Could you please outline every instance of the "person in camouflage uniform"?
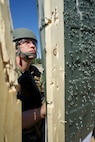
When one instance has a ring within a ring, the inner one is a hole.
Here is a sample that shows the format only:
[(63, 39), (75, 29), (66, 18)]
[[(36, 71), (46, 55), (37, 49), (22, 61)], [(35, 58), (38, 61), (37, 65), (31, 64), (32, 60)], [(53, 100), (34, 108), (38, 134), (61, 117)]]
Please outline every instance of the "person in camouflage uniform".
[[(16, 48), (16, 63), (19, 73), (18, 82), (20, 86), (20, 88), (16, 97), (22, 101), (22, 142), (44, 142), (44, 120), (46, 113), (46, 105), (44, 101), (43, 100), (44, 97), (43, 96), (41, 93), (41, 87), (40, 78), (41, 74), (37, 68), (35, 66), (31, 65), (31, 60), (35, 59), (36, 58), (37, 46), (37, 40), (35, 35), (31, 30), (24, 28), (18, 28), (13, 31), (13, 42), (15, 42)], [(38, 84), (38, 88), (37, 86)]]

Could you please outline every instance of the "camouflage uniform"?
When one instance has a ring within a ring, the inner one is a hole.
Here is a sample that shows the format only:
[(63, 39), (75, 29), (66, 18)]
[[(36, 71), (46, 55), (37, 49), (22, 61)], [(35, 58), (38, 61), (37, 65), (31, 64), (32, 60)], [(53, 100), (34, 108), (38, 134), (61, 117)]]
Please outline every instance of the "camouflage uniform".
[[(39, 81), (41, 74), (37, 68), (35, 66), (31, 65), (29, 71), (27, 71), (23, 73), (18, 72), (21, 74), (18, 79), (18, 83), (19, 83), (21, 87), (18, 93), (17, 98), (21, 100), (22, 102), (22, 112), (30, 109), (34, 109), (40, 107), (42, 103), (43, 99), (43, 97), (40, 92), (44, 89), (41, 89), (42, 83)], [(46, 141), (44, 139), (44, 119), (43, 119), (31, 128), (30, 129), (26, 129), (22, 130), (22, 142), (42, 142)], [(36, 80), (36, 81), (34, 80), (35, 78)], [(38, 88), (37, 86), (38, 84)]]

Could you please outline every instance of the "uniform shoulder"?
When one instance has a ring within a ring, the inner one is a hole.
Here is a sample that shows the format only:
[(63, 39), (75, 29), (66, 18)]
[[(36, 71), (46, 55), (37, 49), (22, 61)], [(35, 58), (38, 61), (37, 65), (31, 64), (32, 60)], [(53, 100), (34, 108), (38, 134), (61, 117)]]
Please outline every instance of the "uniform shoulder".
[(40, 77), (41, 75), (41, 73), (37, 67), (33, 65), (31, 65), (29, 71), (30, 69), (31, 75), (32, 73), (34, 77), (35, 76)]

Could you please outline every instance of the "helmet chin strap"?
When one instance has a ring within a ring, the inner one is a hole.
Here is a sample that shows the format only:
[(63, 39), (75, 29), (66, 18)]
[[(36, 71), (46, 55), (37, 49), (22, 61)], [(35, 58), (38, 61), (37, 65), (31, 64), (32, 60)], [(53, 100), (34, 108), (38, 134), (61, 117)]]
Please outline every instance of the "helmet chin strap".
[(35, 58), (37, 57), (37, 54), (35, 53), (30, 52), (26, 53), (21, 52), (19, 47), (17, 46), (18, 51), (16, 52), (16, 56), (20, 56), (27, 59), (31, 59), (31, 55), (34, 59)]

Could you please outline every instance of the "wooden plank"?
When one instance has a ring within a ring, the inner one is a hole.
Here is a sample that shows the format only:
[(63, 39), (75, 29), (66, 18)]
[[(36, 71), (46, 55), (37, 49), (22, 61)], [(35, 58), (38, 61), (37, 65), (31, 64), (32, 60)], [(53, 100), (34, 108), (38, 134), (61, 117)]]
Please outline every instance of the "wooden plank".
[(48, 127), (48, 141), (51, 142), (64, 142), (65, 136), (65, 132), (64, 128), (65, 122), (64, 114), (65, 106), (64, 79), (64, 40), (63, 30), (64, 32), (63, 16), (63, 1), (59, 0), (60, 1), (55, 0), (51, 1), (52, 0), (46, 0), (44, 9), (45, 11), (45, 25), (46, 25), (45, 29), (45, 33), (46, 51), (46, 87), (47, 93), (46, 91), (47, 97), (47, 104), (48, 102), (47, 109)]
[(1, 36), (0, 37), (0, 142), (21, 142), (21, 106), (21, 102), (17, 100), (16, 96), (17, 94), (16, 88), (15, 87), (17, 84), (17, 76), (15, 72), (15, 50), (14, 46), (12, 42), (11, 36), (12, 26), (10, 13), (9, 6), (9, 1), (3, 1), (5, 2), (0, 1), (0, 35), (3, 35)]

